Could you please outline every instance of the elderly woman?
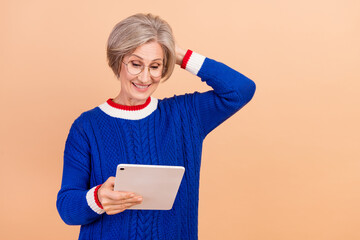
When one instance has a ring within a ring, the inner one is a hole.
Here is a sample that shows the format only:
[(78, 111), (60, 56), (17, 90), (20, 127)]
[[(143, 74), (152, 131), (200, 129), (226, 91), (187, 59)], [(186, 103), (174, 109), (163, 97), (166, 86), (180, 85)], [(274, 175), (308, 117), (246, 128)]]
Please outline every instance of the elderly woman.
[[(198, 239), (198, 214), (199, 180), (202, 146), (203, 141), (207, 134), (250, 101), (255, 91), (255, 84), (248, 78), (225, 65), (189, 50), (185, 51), (175, 45), (171, 28), (164, 20), (150, 14), (137, 14), (127, 18), (116, 25), (109, 36), (107, 50), (108, 63), (121, 84), (120, 93), (99, 106), (80, 115), (74, 122), (70, 130), (65, 146), (62, 184), (57, 199), (57, 208), (64, 222), (71, 225), (81, 225), (79, 239), (170, 239)], [(168, 210), (126, 210), (132, 206), (142, 202), (142, 197), (133, 193), (114, 191), (114, 174), (119, 163), (154, 165), (165, 165), (184, 166), (186, 170), (172, 209)], [(173, 71), (175, 64), (198, 76), (214, 89), (203, 93), (198, 92), (162, 99), (155, 99), (152, 95), (161, 82), (169, 78)]]

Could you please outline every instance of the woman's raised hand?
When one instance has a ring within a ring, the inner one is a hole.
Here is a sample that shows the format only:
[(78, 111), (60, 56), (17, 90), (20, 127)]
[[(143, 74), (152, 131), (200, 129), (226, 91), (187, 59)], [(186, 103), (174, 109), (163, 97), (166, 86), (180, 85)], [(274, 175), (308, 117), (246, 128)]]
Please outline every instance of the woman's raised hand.
[(176, 64), (181, 65), (184, 57), (186, 53), (186, 50), (182, 49), (176, 42), (175, 46), (176, 60)]
[(142, 197), (133, 193), (129, 192), (124, 192), (114, 191), (115, 177), (109, 177), (102, 185), (98, 190), (98, 198), (105, 211), (108, 215), (111, 215), (116, 214), (122, 212), (130, 207), (141, 203), (142, 201)]

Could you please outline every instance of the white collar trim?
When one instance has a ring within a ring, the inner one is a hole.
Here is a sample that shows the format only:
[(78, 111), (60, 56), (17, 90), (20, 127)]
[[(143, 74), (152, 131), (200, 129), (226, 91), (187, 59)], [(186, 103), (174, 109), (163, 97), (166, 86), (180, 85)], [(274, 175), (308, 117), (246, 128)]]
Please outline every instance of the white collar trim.
[(139, 120), (144, 118), (148, 116), (152, 113), (157, 109), (158, 101), (158, 99), (151, 97), (151, 100), (149, 104), (144, 108), (140, 110), (124, 110), (116, 108), (111, 106), (106, 102), (100, 105), (99, 107), (103, 112), (112, 117), (125, 119), (130, 120)]

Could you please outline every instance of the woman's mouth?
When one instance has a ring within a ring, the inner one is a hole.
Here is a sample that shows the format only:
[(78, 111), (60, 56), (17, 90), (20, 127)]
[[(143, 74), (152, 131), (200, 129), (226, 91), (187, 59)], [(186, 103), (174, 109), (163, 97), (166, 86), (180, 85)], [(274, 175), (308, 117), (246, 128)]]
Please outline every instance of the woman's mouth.
[(132, 82), (133, 85), (139, 90), (145, 90), (152, 84), (146, 85), (137, 84), (133, 82)]

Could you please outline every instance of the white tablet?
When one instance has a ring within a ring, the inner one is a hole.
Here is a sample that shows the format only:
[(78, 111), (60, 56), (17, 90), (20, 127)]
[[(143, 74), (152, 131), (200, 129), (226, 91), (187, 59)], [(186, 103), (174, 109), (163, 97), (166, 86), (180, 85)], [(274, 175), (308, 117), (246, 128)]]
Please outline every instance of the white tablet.
[(133, 192), (143, 197), (142, 203), (131, 207), (128, 209), (158, 210), (170, 210), (172, 207), (178, 191), (182, 178), (184, 174), (185, 168), (181, 166), (171, 166), (149, 165), (127, 164), (119, 164), (117, 167), (114, 189), (116, 191), (120, 191)]

